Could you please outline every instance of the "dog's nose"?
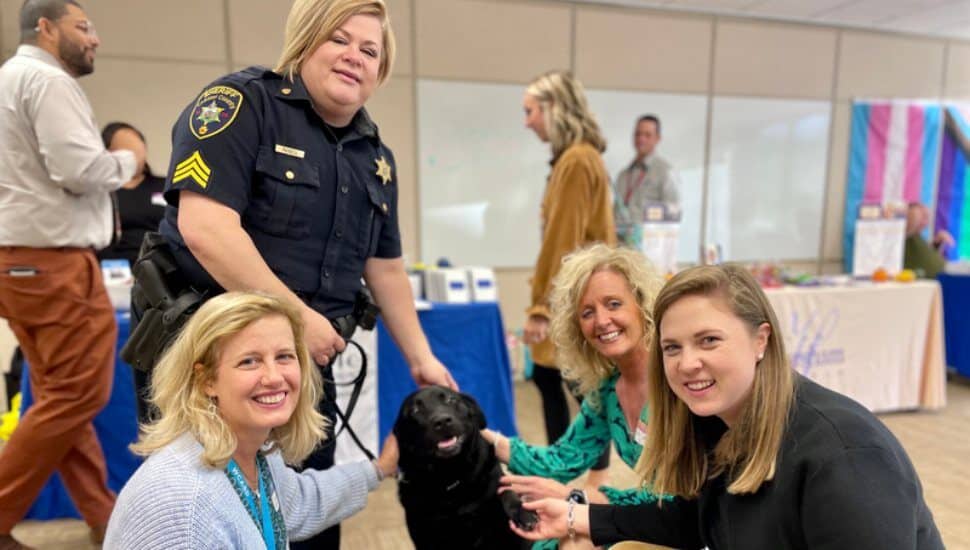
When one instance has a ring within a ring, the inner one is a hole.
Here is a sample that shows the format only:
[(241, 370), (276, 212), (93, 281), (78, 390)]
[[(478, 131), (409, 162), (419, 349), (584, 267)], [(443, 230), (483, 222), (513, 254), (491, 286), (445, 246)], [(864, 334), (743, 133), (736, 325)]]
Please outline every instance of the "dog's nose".
[(433, 425), (435, 430), (441, 430), (449, 426), (453, 423), (452, 417), (447, 415), (441, 415), (433, 418)]

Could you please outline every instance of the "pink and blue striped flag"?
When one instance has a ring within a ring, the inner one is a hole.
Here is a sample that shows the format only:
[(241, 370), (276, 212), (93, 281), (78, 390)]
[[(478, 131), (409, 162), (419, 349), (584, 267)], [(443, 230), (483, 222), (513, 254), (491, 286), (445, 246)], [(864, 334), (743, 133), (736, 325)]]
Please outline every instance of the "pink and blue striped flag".
[(970, 260), (970, 170), (968, 170), (968, 160), (970, 153), (970, 104), (946, 106), (945, 115), (945, 126), (939, 174), (939, 181), (935, 214), (935, 227), (937, 231), (946, 229), (953, 237), (956, 244), (944, 252), (947, 260)]
[(847, 179), (843, 245), (845, 270), (851, 274), (855, 225), (861, 204), (902, 205), (912, 202), (931, 204), (933, 188), (937, 178), (937, 162), (941, 140), (942, 108), (937, 104), (909, 101), (857, 101), (853, 102), (849, 165)]

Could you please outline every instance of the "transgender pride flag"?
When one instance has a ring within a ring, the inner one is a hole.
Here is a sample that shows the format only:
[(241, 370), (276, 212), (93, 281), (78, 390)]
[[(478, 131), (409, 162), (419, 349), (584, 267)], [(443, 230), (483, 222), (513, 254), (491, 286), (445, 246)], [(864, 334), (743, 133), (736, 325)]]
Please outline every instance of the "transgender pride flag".
[(970, 153), (970, 105), (947, 105), (945, 113), (946, 120), (943, 142), (943, 150), (940, 164), (935, 221), (935, 230), (947, 230), (954, 238), (956, 245), (945, 252), (947, 260), (970, 260), (970, 170), (967, 165)]
[(844, 263), (846, 271), (851, 274), (855, 225), (861, 204), (902, 205), (917, 201), (930, 205), (937, 174), (937, 162), (941, 139), (941, 105), (922, 102), (885, 100), (881, 101), (853, 101), (850, 150), (846, 194), (846, 207), (844, 221)]

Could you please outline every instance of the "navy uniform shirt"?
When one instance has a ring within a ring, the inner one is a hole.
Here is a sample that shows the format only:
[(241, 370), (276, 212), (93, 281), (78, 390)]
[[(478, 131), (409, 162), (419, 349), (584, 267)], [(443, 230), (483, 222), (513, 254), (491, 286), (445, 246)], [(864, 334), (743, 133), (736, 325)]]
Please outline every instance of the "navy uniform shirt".
[(218, 79), (184, 110), (173, 128), (173, 152), (164, 194), (169, 204), (159, 230), (167, 239), (185, 276), (195, 288), (222, 290), (193, 257), (177, 228), (179, 190), (186, 190), (204, 195), (240, 213), (242, 227), (251, 237), (260, 254), (279, 279), (318, 312), (331, 319), (351, 312), (367, 258), (399, 258), (401, 249), (397, 212), (397, 177), (392, 153), (381, 141), (374, 123), (362, 107), (346, 129), (332, 129), (314, 112), (308, 92), (298, 75), (293, 82), (265, 68), (253, 67)]

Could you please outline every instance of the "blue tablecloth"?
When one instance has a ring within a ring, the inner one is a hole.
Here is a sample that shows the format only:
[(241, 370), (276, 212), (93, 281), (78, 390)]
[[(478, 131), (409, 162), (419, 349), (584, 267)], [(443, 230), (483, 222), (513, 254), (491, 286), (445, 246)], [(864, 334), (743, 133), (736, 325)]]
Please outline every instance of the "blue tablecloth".
[[(436, 303), (432, 310), (419, 312), (420, 321), (435, 354), (450, 370), (463, 391), (475, 397), (485, 411), (489, 426), (511, 435), (515, 435), (514, 404), (508, 355), (500, 312), (496, 304), (441, 305)], [(117, 493), (141, 463), (140, 459), (131, 453), (127, 446), (137, 439), (137, 424), (131, 367), (118, 358), (115, 365), (114, 384), (110, 401), (94, 422), (107, 462), (109, 487)], [(389, 433), (403, 398), (416, 388), (408, 368), (383, 325), (378, 322), (378, 411), (381, 440)], [(27, 515), (27, 519), (79, 518), (78, 513), (56, 473), (44, 488)], [(118, 313), (118, 350), (127, 339), (130, 321), (128, 313)], [(26, 411), (32, 402), (28, 378), (25, 371), (21, 386), (23, 397), (22, 411)]]
[[(510, 435), (516, 435), (513, 393), (509, 360), (500, 310), (496, 303), (476, 303), (472, 304), (434, 304), (432, 309), (419, 312), (420, 322), (435, 355), (451, 372), (462, 392), (469, 394), (477, 400), (485, 413), (489, 427)], [(390, 432), (403, 399), (417, 388), (407, 365), (383, 324), (378, 324), (378, 405), (380, 442)]]
[(946, 359), (948, 366), (954, 367), (960, 375), (970, 377), (970, 340), (968, 336), (970, 329), (970, 275), (954, 275), (941, 273), (938, 277), (942, 290)]
[[(137, 424), (131, 367), (116, 355), (115, 369), (111, 398), (103, 411), (95, 418), (94, 423), (106, 459), (109, 487), (117, 493), (140, 465), (141, 459), (129, 451), (128, 445), (137, 439)], [(59, 474), (55, 474), (45, 486), (28, 512), (26, 519), (81, 518), (61, 481)], [(128, 313), (117, 312), (116, 317), (118, 328), (118, 350), (128, 338), (130, 322)], [(21, 414), (27, 410), (33, 402), (29, 384), (29, 377), (25, 369), (21, 382), (22, 402)]]

